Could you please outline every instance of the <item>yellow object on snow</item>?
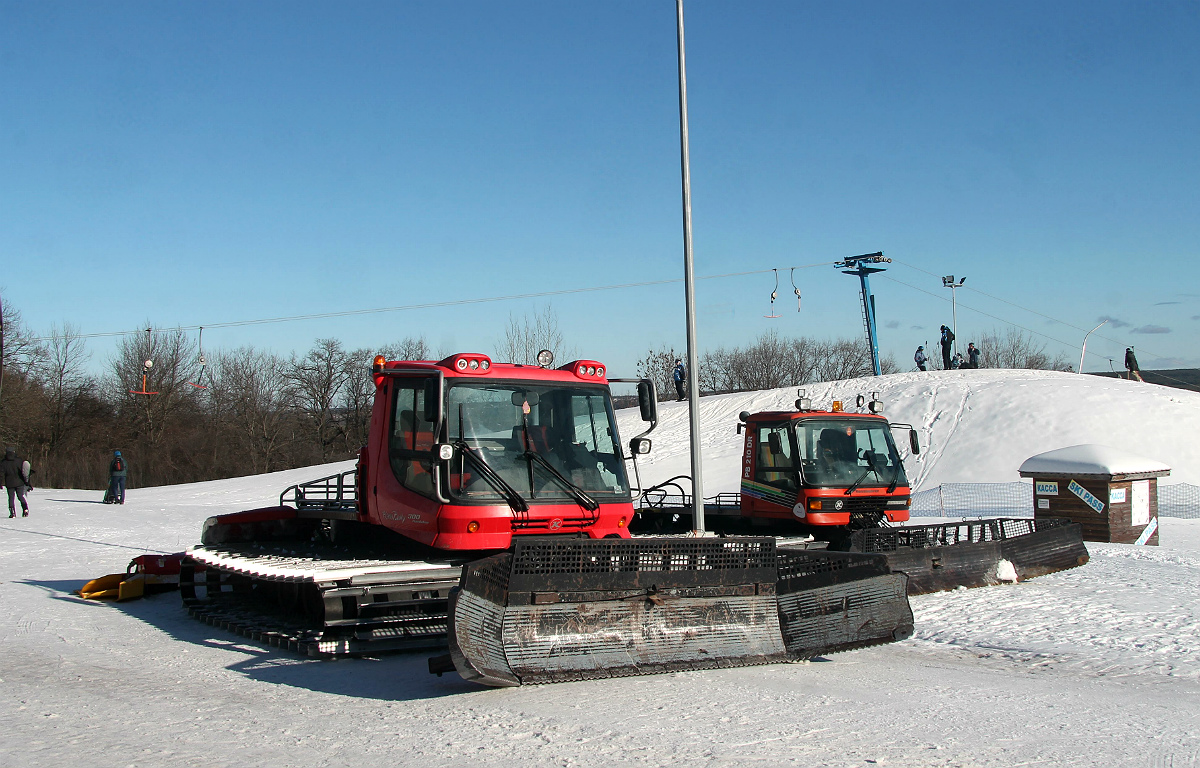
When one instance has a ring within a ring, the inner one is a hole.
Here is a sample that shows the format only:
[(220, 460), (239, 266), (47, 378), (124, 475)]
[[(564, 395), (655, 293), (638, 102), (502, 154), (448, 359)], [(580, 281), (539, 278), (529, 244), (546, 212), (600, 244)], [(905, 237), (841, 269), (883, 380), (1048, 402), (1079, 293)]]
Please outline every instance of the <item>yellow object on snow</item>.
[(89, 581), (75, 593), (84, 599), (105, 600), (125, 600), (139, 598), (144, 595), (144, 574), (121, 573), (108, 575)]

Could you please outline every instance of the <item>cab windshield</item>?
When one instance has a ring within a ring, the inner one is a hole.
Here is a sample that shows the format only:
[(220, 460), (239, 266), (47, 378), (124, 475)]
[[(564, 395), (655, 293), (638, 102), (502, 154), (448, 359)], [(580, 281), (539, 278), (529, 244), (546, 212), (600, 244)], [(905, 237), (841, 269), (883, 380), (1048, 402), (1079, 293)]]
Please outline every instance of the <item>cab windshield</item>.
[(887, 423), (863, 420), (835, 421), (806, 420), (794, 422), (794, 432), (805, 485), (820, 487), (845, 487), (857, 483), (857, 487), (874, 487), (909, 484)]
[[(617, 449), (617, 433), (608, 390), (603, 388), (488, 382), (455, 383), (448, 388), (446, 418), (448, 438), (485, 462), (507, 484), (528, 501), (570, 502), (578, 497), (578, 490), (602, 503), (628, 499), (630, 491), (622, 459)], [(458, 455), (452, 462), (449, 480), (451, 494), (461, 500), (502, 501), (504, 492), (467, 458)], [(531, 454), (535, 453), (554, 469), (549, 468)]]

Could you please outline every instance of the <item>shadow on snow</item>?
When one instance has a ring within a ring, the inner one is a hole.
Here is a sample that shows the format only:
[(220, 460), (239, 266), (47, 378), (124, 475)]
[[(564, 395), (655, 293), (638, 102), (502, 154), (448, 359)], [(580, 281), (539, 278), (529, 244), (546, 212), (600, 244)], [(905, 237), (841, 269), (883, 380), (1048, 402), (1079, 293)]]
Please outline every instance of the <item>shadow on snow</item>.
[(178, 641), (236, 654), (237, 659), (226, 664), (226, 668), (258, 681), (332, 694), (389, 701), (432, 699), (485, 690), (482, 686), (466, 682), (453, 673), (438, 677), (428, 672), (427, 659), (432, 652), (389, 653), (376, 656), (327, 660), (310, 659), (278, 649), (259, 645), (248, 639), (211, 627), (189, 617), (176, 592), (164, 593), (122, 603), (84, 600), (71, 593), (84, 584), (85, 580), (22, 580), (17, 582), (43, 589), (49, 598), (88, 606), (115, 609), (152, 626)]

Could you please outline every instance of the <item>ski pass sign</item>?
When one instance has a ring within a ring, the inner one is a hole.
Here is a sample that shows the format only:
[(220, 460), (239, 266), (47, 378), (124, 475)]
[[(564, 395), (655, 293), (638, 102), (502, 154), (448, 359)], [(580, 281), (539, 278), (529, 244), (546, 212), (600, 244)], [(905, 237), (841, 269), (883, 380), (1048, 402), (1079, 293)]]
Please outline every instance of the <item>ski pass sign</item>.
[(1104, 508), (1104, 503), (1097, 498), (1086, 489), (1074, 480), (1071, 480), (1067, 490), (1078, 497), (1086, 504), (1098, 513), (1102, 513)]

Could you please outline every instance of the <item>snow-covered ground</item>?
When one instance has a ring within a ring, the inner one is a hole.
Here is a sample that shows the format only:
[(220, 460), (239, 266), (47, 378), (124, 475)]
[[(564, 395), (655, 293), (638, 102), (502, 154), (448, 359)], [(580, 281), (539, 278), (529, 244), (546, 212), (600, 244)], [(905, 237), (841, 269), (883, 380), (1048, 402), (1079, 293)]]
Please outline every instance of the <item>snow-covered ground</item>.
[[(1090, 544), (1090, 564), (1022, 584), (913, 597), (918, 630), (912, 640), (806, 663), (512, 689), (486, 689), (426, 673), (424, 654), (319, 663), (255, 645), (186, 618), (174, 593), (119, 605), (82, 602), (69, 594), (90, 577), (121, 570), (138, 553), (177, 551), (196, 541), (205, 516), (270, 503), (285, 486), (346, 467), (334, 465), (233, 480), (131, 491), (124, 507), (101, 506), (98, 492), (39, 489), (32, 494), (33, 516), (0, 523), (0, 766), (152, 766), (545, 765), (867, 766), (1193, 765), (1200, 761), (1200, 521), (1163, 519), (1161, 548)], [(823, 402), (832, 390), (847, 398), (874, 383), (895, 419), (922, 426), (922, 483), (1013, 480), (1020, 462), (1036, 453), (1074, 443), (1109, 442), (1173, 466), (1173, 479), (1196, 481), (1200, 395), (1081, 375), (978, 372), (897, 376), (815, 388), (810, 395)], [(796, 393), (785, 391), (707, 398), (702, 403), (708, 493), (736, 489), (736, 412), (788, 405)], [(687, 469), (686, 420), (676, 404), (665, 404), (648, 473), (651, 482)]]

